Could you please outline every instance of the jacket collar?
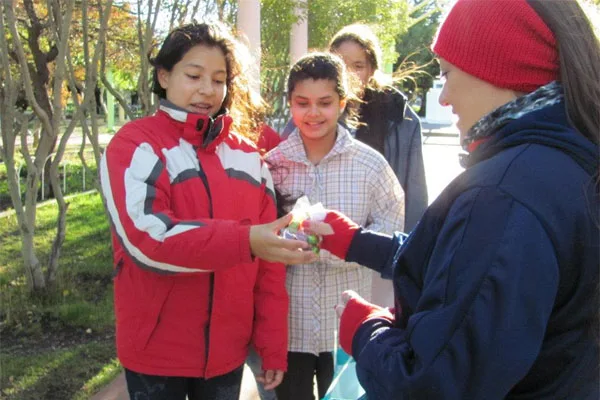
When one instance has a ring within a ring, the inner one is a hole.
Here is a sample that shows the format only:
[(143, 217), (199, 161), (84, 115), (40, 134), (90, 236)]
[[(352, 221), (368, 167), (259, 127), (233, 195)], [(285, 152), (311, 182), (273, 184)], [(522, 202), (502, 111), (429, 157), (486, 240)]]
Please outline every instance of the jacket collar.
[[(286, 140), (281, 143), (278, 147), (284, 157), (291, 161), (308, 165), (312, 164), (308, 159), (298, 127), (297, 129), (296, 127)], [(332, 158), (349, 150), (354, 144), (354, 140), (347, 129), (342, 125), (338, 123), (336, 140), (333, 147), (327, 155), (318, 163), (321, 164), (328, 162)]]
[(517, 98), (501, 106), (484, 116), (472, 126), (466, 134), (462, 144), (464, 150), (472, 151), (479, 146), (477, 145), (472, 146), (473, 142), (481, 142), (483, 138), (488, 138), (505, 125), (526, 115), (537, 110), (562, 102), (564, 97), (562, 87), (560, 83), (555, 81), (543, 86), (532, 92)]
[(598, 161), (600, 157), (598, 146), (574, 129), (569, 120), (564, 100), (554, 104), (539, 108), (524, 115), (517, 119), (511, 120), (491, 135), (483, 138), (484, 139), (467, 158), (466, 166), (469, 167), (481, 161), (485, 160), (506, 149), (524, 144), (535, 144), (553, 148), (568, 155), (593, 177), (598, 172)]
[(209, 152), (214, 152), (218, 144), (222, 142), (228, 135), (232, 121), (225, 108), (221, 109), (214, 118), (209, 116), (189, 112), (177, 106), (165, 99), (161, 99), (158, 114), (163, 114), (173, 120), (180, 129), (180, 133), (181, 137), (196, 147), (201, 147)]

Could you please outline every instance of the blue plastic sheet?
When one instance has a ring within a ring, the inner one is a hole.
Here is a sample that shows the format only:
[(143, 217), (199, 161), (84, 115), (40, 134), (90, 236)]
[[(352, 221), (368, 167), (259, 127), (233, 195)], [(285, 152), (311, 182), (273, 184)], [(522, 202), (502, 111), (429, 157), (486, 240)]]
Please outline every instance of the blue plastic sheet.
[(356, 361), (341, 349), (337, 349), (334, 353), (335, 366), (334, 367), (334, 377), (332, 383), (327, 392), (323, 400), (365, 400), (366, 398), (365, 392), (358, 380), (356, 373)]

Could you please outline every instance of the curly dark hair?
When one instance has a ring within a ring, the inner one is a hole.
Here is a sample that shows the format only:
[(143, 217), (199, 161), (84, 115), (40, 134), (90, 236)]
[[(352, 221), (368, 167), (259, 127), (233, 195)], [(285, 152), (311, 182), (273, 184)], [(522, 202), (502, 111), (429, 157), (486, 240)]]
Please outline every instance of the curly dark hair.
[(251, 58), (247, 48), (234, 37), (229, 29), (223, 23), (190, 23), (174, 29), (166, 37), (156, 57), (149, 57), (150, 62), (154, 69), (153, 74), (152, 91), (157, 94), (159, 98), (166, 98), (166, 91), (160, 84), (158, 80), (158, 70), (163, 69), (170, 72), (191, 48), (200, 45), (219, 48), (225, 56), (227, 76), (226, 80), (227, 94), (223, 102), (222, 106), (227, 109), (233, 118), (232, 130), (239, 134), (252, 140), (256, 141), (265, 111), (265, 104), (259, 94), (252, 91), (250, 81), (249, 66), (248, 62)]

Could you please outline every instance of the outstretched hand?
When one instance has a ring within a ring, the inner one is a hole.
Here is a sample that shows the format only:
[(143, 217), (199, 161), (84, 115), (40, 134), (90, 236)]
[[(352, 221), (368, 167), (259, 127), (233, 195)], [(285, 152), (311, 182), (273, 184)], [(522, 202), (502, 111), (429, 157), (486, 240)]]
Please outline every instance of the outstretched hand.
[(292, 215), (289, 214), (268, 224), (250, 226), (250, 243), (251, 251), (254, 256), (270, 262), (280, 262), (286, 264), (302, 264), (315, 262), (319, 257), (310, 250), (310, 245), (304, 241), (281, 238), (278, 234), (280, 230), (288, 226), (292, 219)]
[(328, 251), (341, 259), (345, 259), (349, 248), (355, 233), (360, 230), (360, 226), (345, 215), (338, 211), (332, 210), (327, 210), (326, 215), (323, 222), (311, 221), (305, 221), (303, 224), (303, 229), (308, 232), (322, 236), (322, 240), (320, 247)]

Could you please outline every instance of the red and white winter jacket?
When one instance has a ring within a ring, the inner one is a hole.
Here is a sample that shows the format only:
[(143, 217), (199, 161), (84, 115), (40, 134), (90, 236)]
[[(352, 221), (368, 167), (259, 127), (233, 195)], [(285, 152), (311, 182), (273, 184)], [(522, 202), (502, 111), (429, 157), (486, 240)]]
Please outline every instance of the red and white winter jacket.
[(272, 178), (253, 144), (230, 131), (231, 117), (223, 114), (214, 120), (164, 105), (155, 115), (128, 123), (116, 134), (106, 149), (100, 167), (102, 190), (112, 225), (115, 268), (114, 289), (118, 356), (123, 366), (137, 372), (154, 375), (210, 378), (230, 372), (244, 363), (249, 343), (253, 344), (262, 358), (264, 369), (286, 369), (288, 299), (285, 288), (285, 268), (280, 264), (262, 261), (251, 256), (249, 241), (250, 225), (271, 222), (276, 216)]

